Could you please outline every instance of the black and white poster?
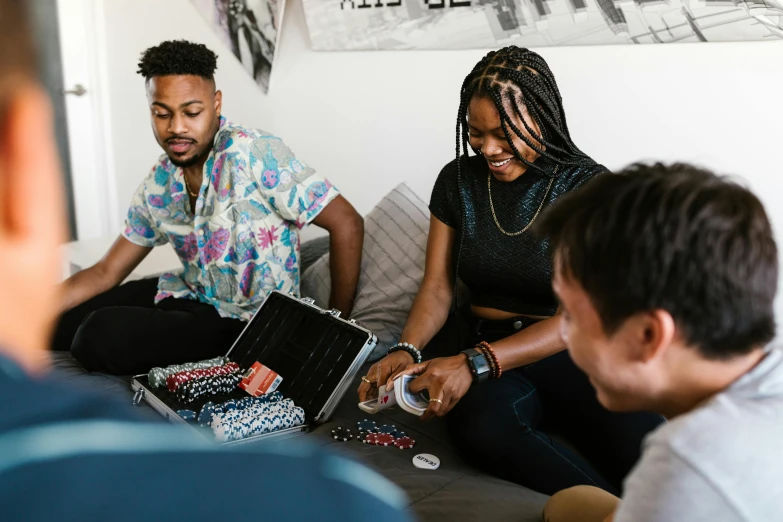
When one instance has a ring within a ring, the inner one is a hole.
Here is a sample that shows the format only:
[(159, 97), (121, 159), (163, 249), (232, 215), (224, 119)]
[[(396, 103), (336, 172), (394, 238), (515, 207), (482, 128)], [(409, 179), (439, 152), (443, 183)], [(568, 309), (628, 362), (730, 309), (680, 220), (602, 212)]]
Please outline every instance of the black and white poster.
[(579, 45), (778, 40), (783, 39), (783, 0), (302, 0), (313, 48), (317, 50), (437, 49), (496, 48), (511, 44), (526, 47)]
[(271, 73), (278, 44), (285, 0), (191, 0), (192, 3), (255, 80), (265, 93), (268, 92)]

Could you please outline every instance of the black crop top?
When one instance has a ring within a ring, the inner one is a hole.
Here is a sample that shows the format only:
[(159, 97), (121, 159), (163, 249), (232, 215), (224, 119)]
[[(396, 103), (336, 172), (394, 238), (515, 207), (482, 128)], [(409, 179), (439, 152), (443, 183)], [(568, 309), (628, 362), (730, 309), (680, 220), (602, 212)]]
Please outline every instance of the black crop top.
[[(505, 236), (496, 226), (491, 212), (487, 187), (488, 166), (483, 156), (471, 156), (461, 169), (459, 187), (455, 160), (446, 165), (439, 175), (434, 187), (429, 208), (434, 216), (457, 231), (454, 253), (458, 276), (471, 291), (471, 304), (520, 314), (553, 316), (557, 309), (557, 302), (551, 287), (553, 273), (548, 241), (536, 236), (531, 229), (518, 236)], [(536, 213), (551, 179), (533, 167), (523, 175), (509, 183), (499, 182), (493, 177), (491, 181), (492, 200), (497, 218), (504, 230), (511, 233), (524, 229)], [(595, 164), (591, 166), (560, 166), (542, 211), (567, 192), (575, 189), (596, 175), (608, 171), (605, 167)], [(557, 164), (540, 156), (534, 164), (553, 174)]]

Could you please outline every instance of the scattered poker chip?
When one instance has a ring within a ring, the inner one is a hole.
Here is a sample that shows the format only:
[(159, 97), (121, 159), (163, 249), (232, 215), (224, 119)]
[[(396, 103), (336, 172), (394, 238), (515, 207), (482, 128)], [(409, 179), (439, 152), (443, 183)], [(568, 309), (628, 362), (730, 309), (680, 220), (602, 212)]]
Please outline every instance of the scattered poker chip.
[(364, 419), (364, 420), (357, 422), (357, 429), (364, 432), (371, 433), (377, 431), (377, 424), (373, 421), (368, 419)]
[(415, 440), (410, 437), (404, 436), (399, 438), (394, 442), (394, 446), (400, 449), (412, 449), (416, 444)]
[(395, 440), (394, 436), (390, 434), (386, 433), (379, 433), (375, 435), (373, 444), (380, 446), (390, 446), (394, 444)]
[(340, 441), (345, 442), (349, 441), (353, 439), (353, 435), (349, 428), (338, 427), (333, 429), (331, 433), (333, 439)]
[(187, 421), (191, 421), (196, 419), (196, 412), (192, 410), (183, 409), (181, 410), (177, 410), (177, 415)]
[(376, 438), (378, 435), (377, 433), (373, 433), (371, 432), (367, 434), (363, 440), (363, 443), (370, 444), (375, 444)]
[(414, 466), (421, 469), (425, 469), (434, 470), (439, 468), (440, 464), (440, 460), (437, 456), (430, 454), (423, 453), (425, 454), (419, 454), (413, 457), (412, 462)]
[(360, 442), (364, 442), (368, 432), (362, 431), (361, 430), (357, 432), (356, 436), (356, 440)]
[(395, 425), (391, 424), (386, 424), (381, 426), (378, 430), (379, 433), (389, 434), (395, 437), (398, 432), (398, 431)]

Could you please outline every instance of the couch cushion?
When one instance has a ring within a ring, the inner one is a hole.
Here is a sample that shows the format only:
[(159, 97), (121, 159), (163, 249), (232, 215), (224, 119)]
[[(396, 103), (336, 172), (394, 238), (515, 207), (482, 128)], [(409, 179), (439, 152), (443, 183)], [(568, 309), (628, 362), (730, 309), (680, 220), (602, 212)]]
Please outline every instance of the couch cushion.
[(300, 268), (302, 274), (319, 259), (328, 252), (330, 239), (328, 235), (315, 238), (301, 244), (300, 259)]
[[(410, 309), (423, 277), (427, 236), (429, 224), (429, 211), (426, 204), (405, 184), (401, 184), (391, 191), (365, 218), (365, 233), (360, 278), (353, 312), (350, 317), (377, 335), (379, 343), (370, 360), (380, 358), (398, 340)], [(329, 267), (329, 255), (326, 254), (305, 271), (302, 278), (301, 295), (314, 299), (317, 305), (327, 308), (330, 292)]]
[[(355, 390), (361, 381), (358, 375), (349, 392), (338, 407), (331, 421), (316, 428), (308, 438), (318, 440), (336, 451), (344, 452), (376, 470), (402, 488), (410, 500), (411, 509), (419, 520), (429, 522), (476, 521), (541, 522), (541, 512), (548, 497), (515, 484), (486, 475), (465, 464), (452, 448), (445, 430), (445, 419), (441, 418), (426, 422), (397, 408), (385, 410), (375, 415), (369, 416), (358, 408)], [(365, 418), (371, 418), (379, 425), (392, 423), (416, 440), (416, 446), (411, 450), (401, 450), (394, 447), (371, 446), (357, 441), (339, 442), (331, 438), (331, 430), (338, 426), (354, 429), (357, 421)], [(437, 456), (442, 463), (437, 470), (424, 470), (413, 467), (412, 458), (419, 453), (429, 453)]]

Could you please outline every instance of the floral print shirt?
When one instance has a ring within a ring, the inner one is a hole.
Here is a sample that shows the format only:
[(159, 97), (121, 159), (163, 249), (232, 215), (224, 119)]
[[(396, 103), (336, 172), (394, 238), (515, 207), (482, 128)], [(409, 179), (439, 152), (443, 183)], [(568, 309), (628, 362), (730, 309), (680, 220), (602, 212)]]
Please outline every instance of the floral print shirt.
[(263, 132), (237, 126), (222, 117), (213, 147), (204, 166), (203, 182), (196, 202), (195, 212), (191, 211), (183, 169), (173, 165), (164, 153), (136, 192), (131, 203), (123, 236), (135, 244), (149, 248), (170, 242), (182, 262), (183, 270), (160, 276), (156, 303), (169, 297), (193, 299), (213, 305), (222, 317), (249, 320), (271, 290), (299, 294), (299, 230), (312, 221), (340, 192), (326, 179), (298, 160), (281, 139)]

